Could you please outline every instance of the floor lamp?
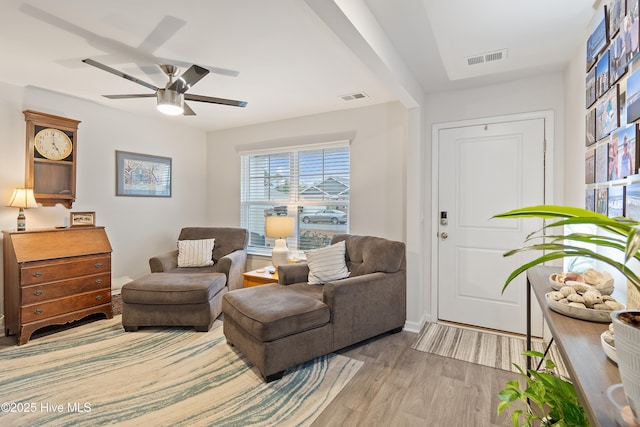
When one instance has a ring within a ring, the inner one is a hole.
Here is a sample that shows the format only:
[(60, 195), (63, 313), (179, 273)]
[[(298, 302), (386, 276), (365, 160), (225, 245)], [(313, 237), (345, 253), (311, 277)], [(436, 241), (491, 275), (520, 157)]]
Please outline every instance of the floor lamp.
[(275, 244), (272, 250), (272, 265), (277, 268), (280, 265), (287, 264), (289, 255), (289, 251), (286, 244), (286, 238), (295, 235), (295, 217), (289, 216), (267, 216), (265, 219), (265, 233), (266, 237), (275, 238)]

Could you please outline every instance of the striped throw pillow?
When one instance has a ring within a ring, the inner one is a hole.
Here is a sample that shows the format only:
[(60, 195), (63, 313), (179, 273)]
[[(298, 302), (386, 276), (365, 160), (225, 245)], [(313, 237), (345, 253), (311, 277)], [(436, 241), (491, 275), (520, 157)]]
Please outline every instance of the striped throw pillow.
[(335, 280), (346, 278), (350, 274), (347, 268), (345, 260), (345, 253), (346, 249), (344, 240), (327, 247), (305, 251), (308, 267), (309, 267), (308, 284), (323, 284)]
[(178, 267), (196, 267), (209, 266), (214, 264), (212, 257), (212, 253), (214, 246), (215, 239), (203, 239), (199, 240), (178, 240)]

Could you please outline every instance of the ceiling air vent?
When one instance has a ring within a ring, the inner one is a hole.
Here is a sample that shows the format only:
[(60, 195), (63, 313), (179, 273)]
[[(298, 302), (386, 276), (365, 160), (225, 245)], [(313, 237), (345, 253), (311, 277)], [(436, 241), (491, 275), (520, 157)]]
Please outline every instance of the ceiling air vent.
[(495, 51), (478, 55), (471, 56), (466, 58), (467, 65), (470, 66), (492, 62), (501, 61), (505, 60), (507, 57), (507, 49), (503, 49), (501, 50)]
[(346, 101), (348, 101), (360, 99), (368, 97), (369, 96), (365, 93), (363, 92), (359, 92), (357, 93), (349, 94), (340, 96), (340, 98)]

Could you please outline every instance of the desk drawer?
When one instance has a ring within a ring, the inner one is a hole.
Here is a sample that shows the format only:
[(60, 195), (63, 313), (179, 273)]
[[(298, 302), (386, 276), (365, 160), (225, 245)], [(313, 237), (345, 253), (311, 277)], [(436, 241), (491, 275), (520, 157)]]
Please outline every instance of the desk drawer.
[(110, 287), (111, 283), (111, 273), (99, 274), (43, 284), (26, 286), (22, 287), (22, 305), (45, 302), (45, 301), (98, 290)]
[(57, 299), (41, 303), (31, 304), (33, 305), (23, 306), (21, 311), (22, 323), (27, 323), (59, 315), (110, 302), (111, 294), (110, 288), (77, 295), (65, 298)]
[(21, 278), (21, 285), (27, 285), (43, 283), (73, 278), (80, 276), (109, 272), (111, 271), (111, 260), (109, 255), (81, 257), (69, 259), (25, 264), (20, 270)]

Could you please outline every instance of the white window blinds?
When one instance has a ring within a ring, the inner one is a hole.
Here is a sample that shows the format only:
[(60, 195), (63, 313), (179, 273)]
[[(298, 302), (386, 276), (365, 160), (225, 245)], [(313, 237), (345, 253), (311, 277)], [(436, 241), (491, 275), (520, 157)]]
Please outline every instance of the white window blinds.
[(304, 250), (327, 246), (334, 234), (348, 232), (348, 222), (350, 187), (350, 151), (347, 142), (340, 144), (334, 143), (310, 148), (300, 147), (286, 151), (282, 149), (241, 154), (242, 167), (241, 188), (241, 224), (250, 231), (249, 252), (266, 252), (274, 245), (274, 239), (265, 236), (265, 217), (273, 215), (288, 215), (296, 218), (295, 236), (287, 238), (287, 245), (290, 250)]

